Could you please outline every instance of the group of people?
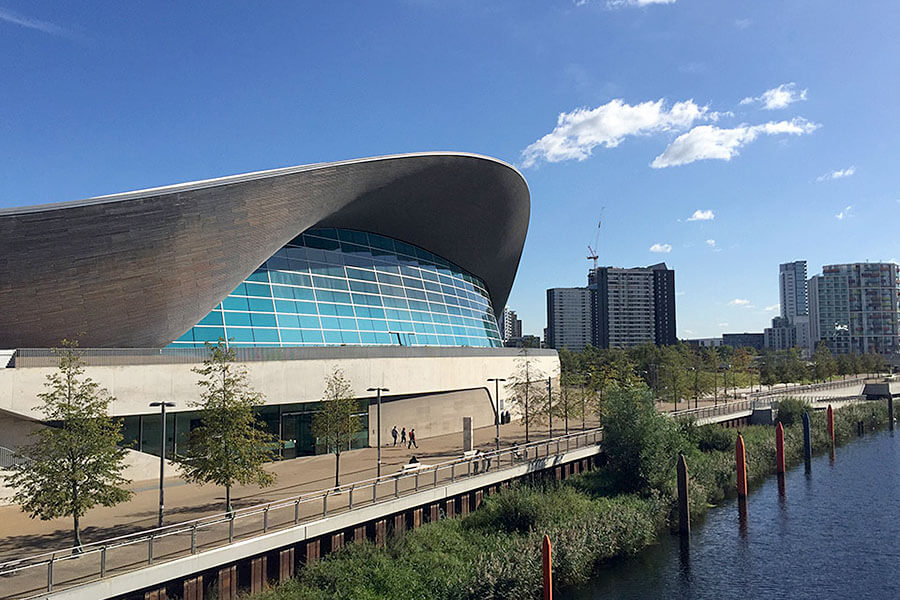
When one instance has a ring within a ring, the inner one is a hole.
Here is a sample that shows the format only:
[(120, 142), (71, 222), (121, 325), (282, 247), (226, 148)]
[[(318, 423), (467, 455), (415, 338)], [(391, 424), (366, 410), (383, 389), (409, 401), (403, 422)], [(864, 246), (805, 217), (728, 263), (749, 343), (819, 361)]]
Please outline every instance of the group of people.
[(406, 444), (408, 449), (413, 447), (418, 448), (416, 441), (415, 429), (411, 427), (408, 433), (404, 426), (398, 434), (398, 430), (395, 424), (392, 429), (391, 433), (393, 440), (393, 444), (395, 447), (398, 443), (398, 435), (399, 437), (399, 442), (401, 446)]

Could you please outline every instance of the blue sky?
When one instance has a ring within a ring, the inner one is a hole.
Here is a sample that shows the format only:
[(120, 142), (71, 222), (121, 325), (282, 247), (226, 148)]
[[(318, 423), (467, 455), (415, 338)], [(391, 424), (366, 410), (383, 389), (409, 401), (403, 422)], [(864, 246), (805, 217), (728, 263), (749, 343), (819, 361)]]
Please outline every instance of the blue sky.
[(678, 335), (682, 337), (716, 336), (723, 331), (760, 331), (778, 310), (777, 264), (806, 258), (812, 275), (828, 263), (900, 259), (900, 184), (899, 37), (900, 2), (763, 0), (753, 2), (620, 0), (307, 2), (210, 4), (89, 2), (81, 3), (0, 0), (0, 208), (59, 201), (276, 167), (409, 151), (452, 150), (485, 153), (517, 165), (528, 180), (532, 195), (532, 221), (510, 306), (518, 311), (526, 332), (540, 334), (545, 324), (545, 288), (584, 285), (589, 261), (584, 258), (603, 210), (599, 249), (601, 264), (635, 266), (664, 261), (676, 270)]

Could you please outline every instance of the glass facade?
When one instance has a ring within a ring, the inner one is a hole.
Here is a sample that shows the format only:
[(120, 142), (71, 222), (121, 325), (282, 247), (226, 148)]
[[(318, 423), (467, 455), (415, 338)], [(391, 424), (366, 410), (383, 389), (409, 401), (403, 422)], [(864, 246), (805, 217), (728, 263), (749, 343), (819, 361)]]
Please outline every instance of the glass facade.
[(276, 347), (281, 346), (370, 345), (501, 347), (502, 343), (486, 286), (481, 280), (433, 253), (401, 241), (370, 233), (343, 229), (312, 229), (296, 237), (253, 273), (196, 325), (172, 343), (169, 347), (200, 347), (224, 337), (234, 346)]
[[(277, 456), (283, 459), (326, 453), (327, 449), (312, 433), (312, 418), (321, 408), (321, 402), (309, 402), (257, 407), (256, 416), (266, 431), (278, 437), (281, 441), (275, 450)], [(160, 413), (122, 417), (122, 446), (158, 456), (160, 452)], [(198, 411), (166, 413), (166, 452), (169, 457), (182, 454), (192, 430), (201, 424), (202, 413)], [(354, 416), (358, 421), (358, 429), (348, 449), (364, 448), (368, 446), (368, 399), (360, 399)]]

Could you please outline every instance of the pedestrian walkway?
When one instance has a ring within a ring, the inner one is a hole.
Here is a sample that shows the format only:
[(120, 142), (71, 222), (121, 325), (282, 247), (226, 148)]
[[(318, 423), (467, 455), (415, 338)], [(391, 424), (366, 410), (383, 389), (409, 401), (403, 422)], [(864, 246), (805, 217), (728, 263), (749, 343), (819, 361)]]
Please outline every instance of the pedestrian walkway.
[[(276, 462), (267, 467), (279, 477), (274, 486), (262, 489), (255, 486), (237, 486), (232, 489), (232, 504), (236, 509), (332, 487), (334, 480), (334, 455), (329, 454)], [(158, 481), (149, 480), (131, 484), (136, 495), (128, 502), (112, 507), (97, 507), (82, 518), (82, 536), (85, 543), (156, 527), (158, 511)], [(0, 562), (41, 551), (68, 547), (72, 544), (71, 518), (63, 518), (46, 521), (31, 519), (16, 506), (0, 506), (0, 521), (4, 524), (0, 538)], [(224, 488), (212, 485), (201, 486), (187, 483), (178, 477), (165, 479), (166, 525), (224, 512)], [(418, 439), (419, 449), (387, 443), (382, 449), (382, 475), (396, 473), (414, 456), (425, 465), (435, 464), (462, 456), (462, 432), (455, 434)], [(346, 452), (341, 455), (341, 483), (346, 484), (375, 477), (377, 451), (374, 447)], [(525, 428), (518, 422), (501, 426), (501, 446), (505, 447), (525, 442)], [(474, 446), (484, 451), (495, 449), (495, 427), (491, 426), (474, 430)], [(547, 426), (530, 429), (529, 440), (534, 441), (551, 437)], [(564, 434), (563, 423), (554, 422), (553, 436)], [(581, 430), (581, 420), (569, 422), (569, 432)], [(587, 421), (587, 428), (597, 427), (597, 421)]]

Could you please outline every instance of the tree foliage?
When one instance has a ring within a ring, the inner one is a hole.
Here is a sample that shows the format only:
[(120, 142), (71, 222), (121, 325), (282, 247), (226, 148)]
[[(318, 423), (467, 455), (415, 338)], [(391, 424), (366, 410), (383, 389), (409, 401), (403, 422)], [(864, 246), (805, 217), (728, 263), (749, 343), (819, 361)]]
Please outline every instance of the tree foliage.
[(80, 518), (95, 505), (112, 506), (131, 498), (134, 493), (121, 487), (131, 482), (120, 475), (127, 450), (118, 446), (122, 440), (121, 422), (107, 416), (108, 406), (114, 399), (93, 380), (85, 376), (77, 341), (62, 340), (60, 348), (53, 350), (59, 360), (58, 369), (47, 377), (38, 410), (49, 425), (32, 432), (33, 443), (18, 450), (20, 461), (11, 467), (11, 473), (5, 477), (6, 484), (16, 489), (13, 499), (30, 517), (45, 520), (66, 516), (73, 517), (73, 534), (76, 548), (81, 546)]
[(313, 416), (312, 427), (312, 432), (319, 442), (325, 446), (327, 450), (335, 455), (335, 487), (340, 486), (340, 454), (349, 448), (353, 438), (360, 428), (359, 420), (353, 415), (357, 412), (358, 403), (353, 393), (351, 385), (340, 369), (335, 368), (326, 380), (325, 390), (322, 400), (321, 410)]
[(226, 488), (226, 511), (231, 511), (231, 489), (235, 484), (268, 486), (275, 482), (275, 475), (263, 468), (265, 463), (274, 460), (278, 439), (264, 430), (263, 425), (257, 418), (254, 409), (263, 404), (263, 395), (251, 388), (245, 366), (235, 363), (235, 352), (220, 339), (216, 345), (206, 344), (211, 354), (202, 366), (192, 370), (202, 377), (198, 382), (201, 389), (200, 400), (192, 403), (201, 413), (200, 425), (191, 431), (186, 453), (180, 459), (180, 467), (186, 480), (201, 484), (212, 483)]
[(530, 441), (530, 428), (543, 420), (547, 406), (546, 397), (546, 376), (533, 360), (527, 348), (522, 347), (516, 360), (514, 370), (507, 378), (506, 387), (511, 397), (511, 403), (515, 407), (526, 430), (526, 442)]

